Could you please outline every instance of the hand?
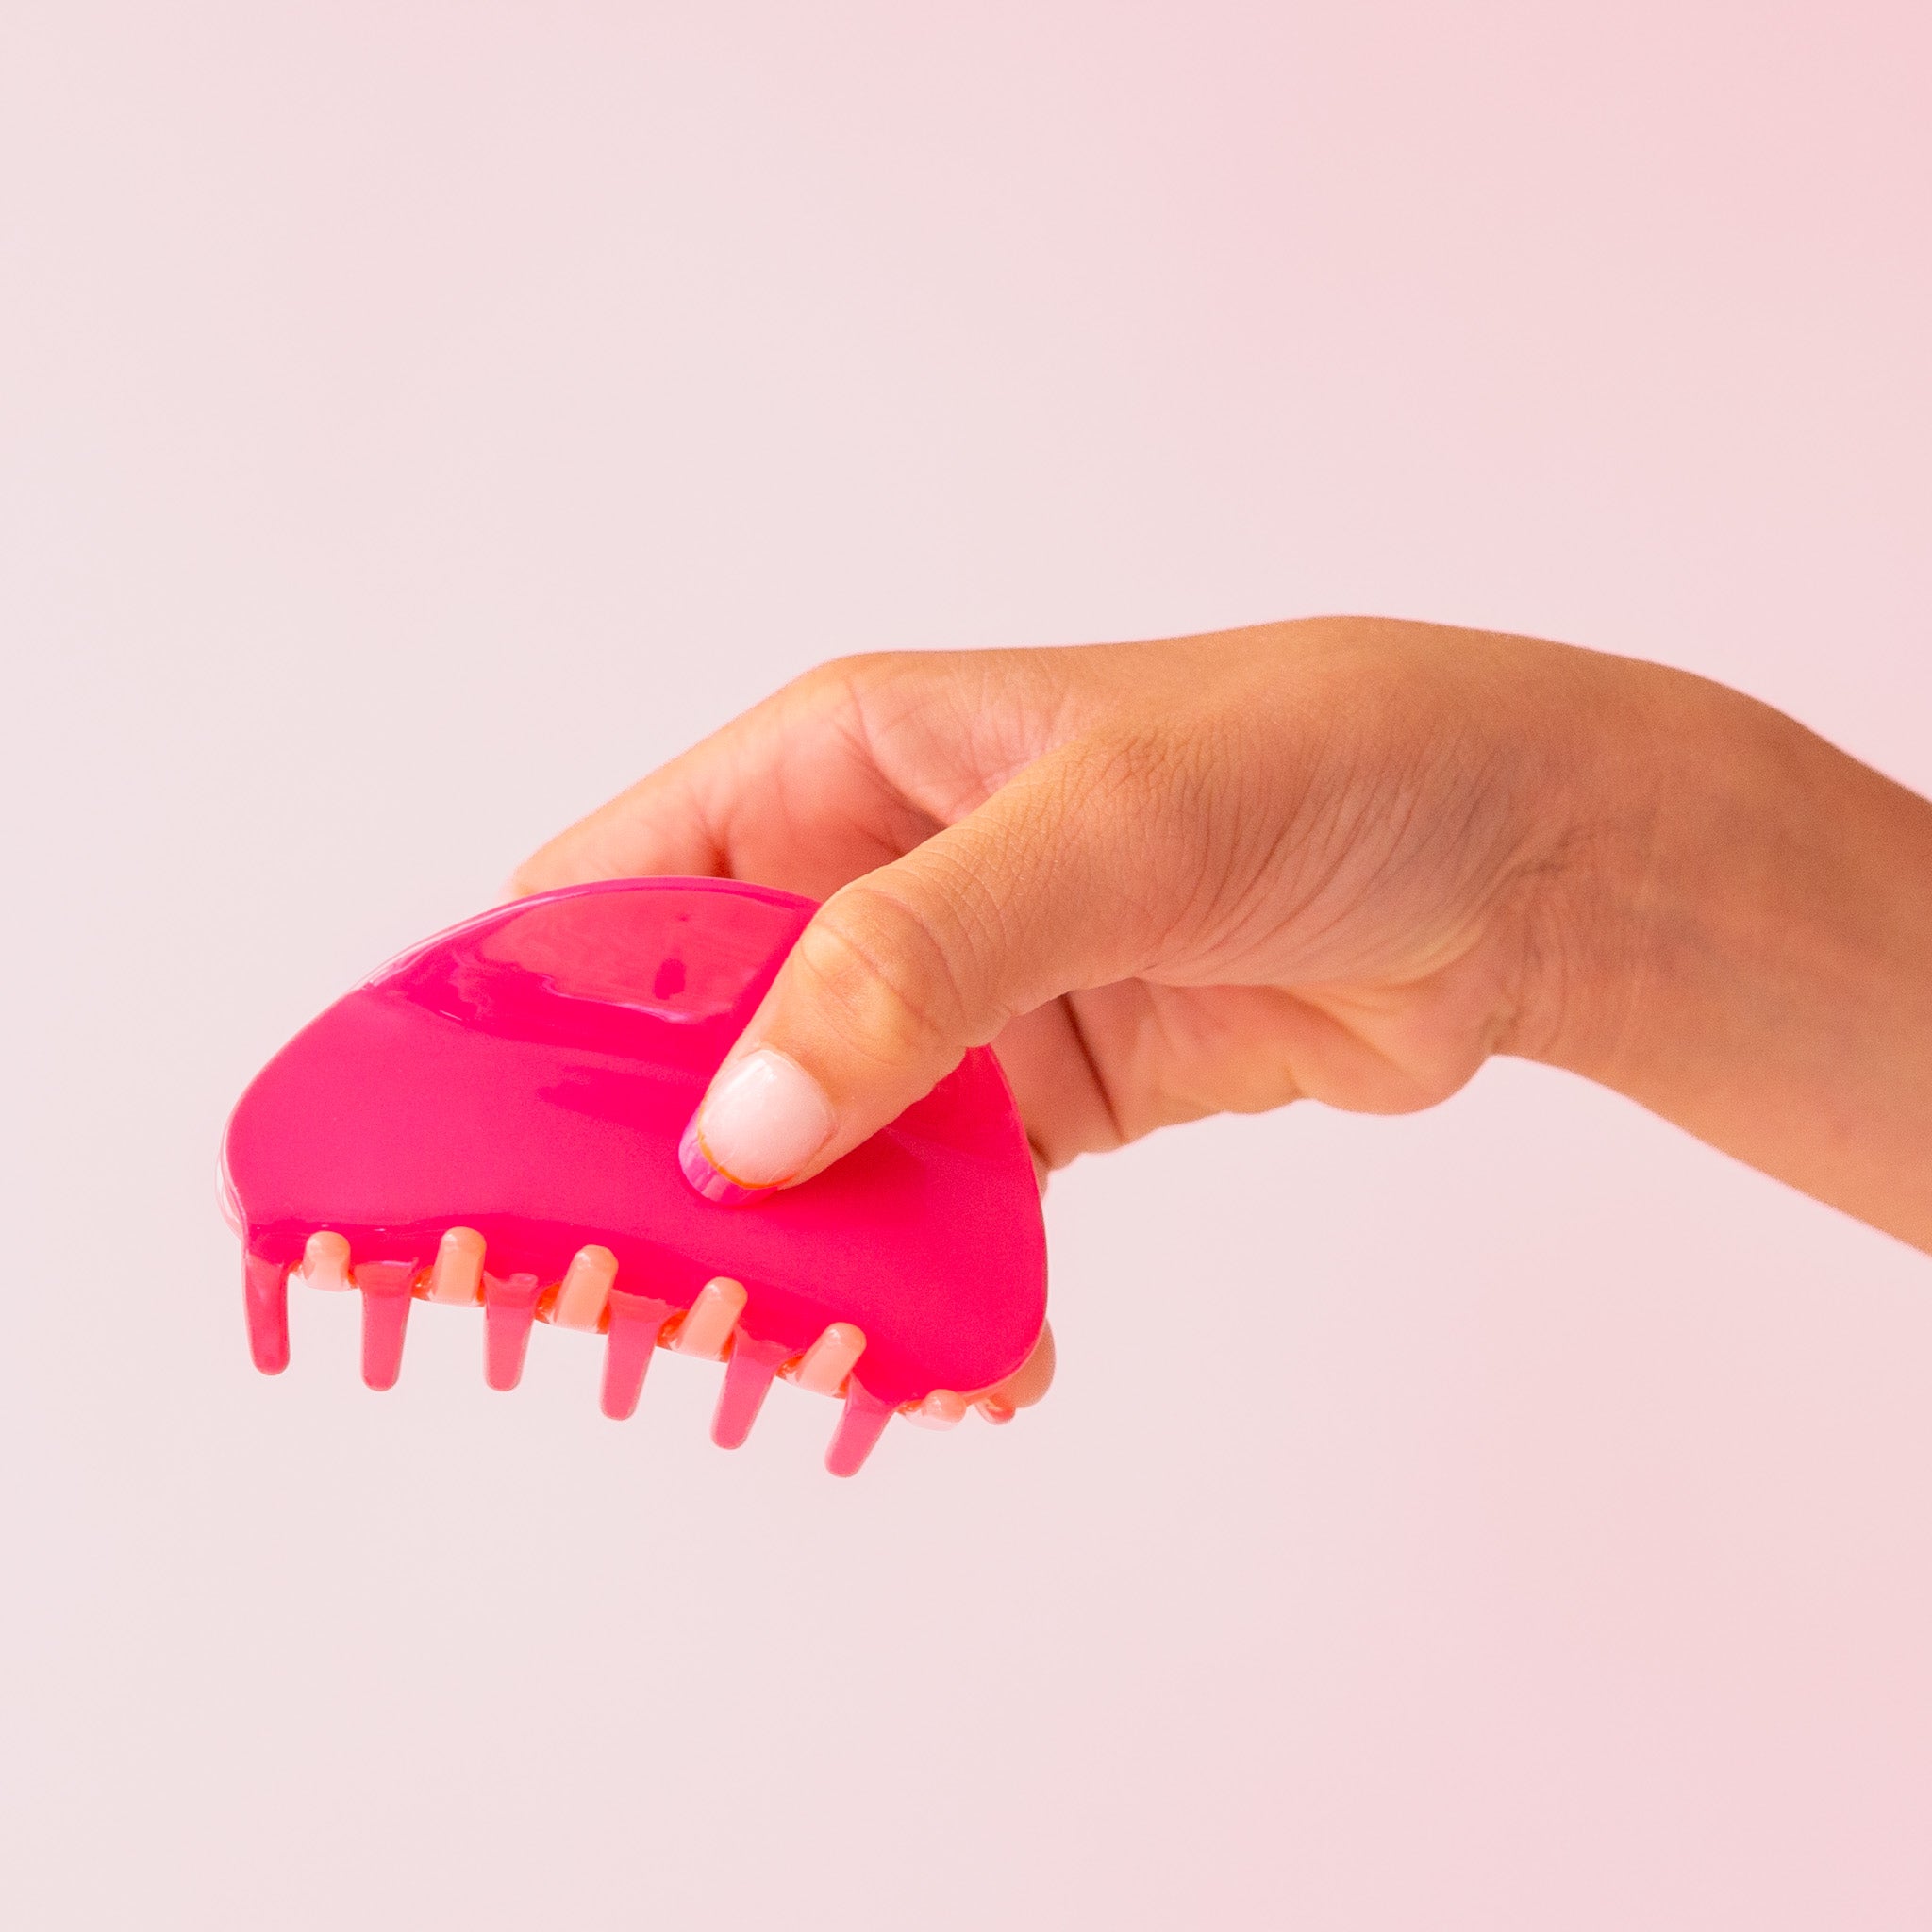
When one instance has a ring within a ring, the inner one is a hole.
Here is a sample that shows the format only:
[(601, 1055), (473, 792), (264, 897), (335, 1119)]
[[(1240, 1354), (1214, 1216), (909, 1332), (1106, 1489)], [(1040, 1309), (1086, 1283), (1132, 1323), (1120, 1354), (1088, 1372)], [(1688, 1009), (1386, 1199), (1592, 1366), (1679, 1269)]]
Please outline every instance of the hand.
[[(1011, 1080), (1042, 1172), (1180, 1120), (1313, 1097), (1353, 1110), (1407, 1111), (1453, 1093), (1493, 1051), (1545, 1058), (1605, 1080), (1799, 1185), (1932, 1246), (1932, 1183), (1922, 1161), (1873, 1159), (1887, 1127), (1932, 1145), (1932, 809), (1758, 705), (1683, 674), (1531, 640), (1376, 620), (1328, 619), (1127, 646), (856, 658), (812, 672), (558, 837), (516, 874), (519, 892), (621, 874), (741, 876), (825, 899), (714, 1082), (687, 1139), (687, 1171), (719, 1191), (806, 1179), (885, 1124), (978, 1043), (993, 1043)], [(1868, 1125), (1849, 1145), (1802, 1118), (1821, 1081), (1841, 1121), (1847, 1092), (1872, 1087)], [(1844, 1006), (1885, 996), (1919, 1043), (1904, 1056)], [(1763, 970), (1777, 952), (1812, 962), (1812, 981)]]

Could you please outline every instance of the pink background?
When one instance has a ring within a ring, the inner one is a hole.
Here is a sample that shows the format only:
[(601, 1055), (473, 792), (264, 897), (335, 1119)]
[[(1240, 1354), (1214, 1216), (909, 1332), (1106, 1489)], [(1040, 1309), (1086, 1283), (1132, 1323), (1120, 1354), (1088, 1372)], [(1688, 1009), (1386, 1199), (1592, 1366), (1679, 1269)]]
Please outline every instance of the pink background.
[(803, 666), (847, 649), (1096, 640), (1352, 607), (1534, 630), (1694, 666), (1781, 704), (1906, 781), (1932, 790), (1931, 28), (1916, 4), (783, 7), (7, 4), (0, 25), (0, 715), (5, 724), (8, 1318), (0, 1346), (0, 1917), (22, 1925), (1907, 1927), (1932, 1916), (1932, 1266), (1574, 1081), (1500, 1064), (1436, 1115), (1388, 1124), (1306, 1110), (1178, 1131), (1061, 1178), (1049, 1204), (1061, 1387), (1019, 1428), (895, 1435), (856, 1484), (819, 1474), (828, 1408), (785, 1391), (739, 1456), (703, 1441), (715, 1370), (665, 1360), (627, 1430), (594, 1413), (595, 1349), (545, 1332), (519, 1397), (485, 1393), (474, 1324), (419, 1316), (394, 1395), (361, 1390), (347, 1301), (297, 1298), (294, 1367), (277, 1383), (246, 1368), (236, 1255), (211, 1201), (217, 1134), (241, 1084), (293, 1026), (392, 950), (481, 905), (540, 838)]

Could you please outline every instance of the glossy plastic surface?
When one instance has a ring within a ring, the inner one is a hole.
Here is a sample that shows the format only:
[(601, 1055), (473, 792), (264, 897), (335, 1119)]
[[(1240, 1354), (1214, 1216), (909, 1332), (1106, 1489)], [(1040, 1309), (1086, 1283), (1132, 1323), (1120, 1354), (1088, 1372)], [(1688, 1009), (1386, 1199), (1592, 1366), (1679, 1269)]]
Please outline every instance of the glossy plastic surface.
[(683, 1178), (677, 1143), (708, 1084), (814, 909), (808, 900), (730, 881), (655, 879), (572, 888), (497, 908), (407, 953), (312, 1022), (254, 1080), (230, 1119), (223, 1158), (231, 1209), (246, 1243), (246, 1303), (256, 1362), (271, 1373), (287, 1363), (286, 1277), (318, 1229), (345, 1237), (365, 1307), (365, 1376), (375, 1387), (394, 1382), (408, 1312), (450, 1227), (481, 1233), (490, 1381), (513, 1386), (538, 1301), (589, 1243), (608, 1248), (618, 1269), (608, 1300), (607, 1412), (628, 1414), (660, 1329), (720, 1275), (745, 1287), (714, 1435), (741, 1441), (773, 1374), (837, 1322), (858, 1324), (865, 1338), (831, 1461), (855, 1467), (890, 1413), (938, 1390), (980, 1391), (1019, 1368), (1041, 1330), (1045, 1306), (1044, 1241), (1031, 1161), (1008, 1090), (991, 1053), (978, 1051), (890, 1127), (813, 1180), (733, 1208), (708, 1202)]

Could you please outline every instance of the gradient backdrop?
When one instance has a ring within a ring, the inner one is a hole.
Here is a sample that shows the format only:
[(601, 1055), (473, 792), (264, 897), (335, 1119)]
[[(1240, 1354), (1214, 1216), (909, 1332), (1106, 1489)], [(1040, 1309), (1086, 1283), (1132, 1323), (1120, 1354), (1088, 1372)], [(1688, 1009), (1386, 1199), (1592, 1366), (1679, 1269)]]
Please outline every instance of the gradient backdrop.
[(299, 1298), (289, 1375), (254, 1377), (211, 1172), (227, 1106), (284, 1036), (387, 954), (476, 908), (546, 834), (806, 665), (845, 650), (1114, 639), (1346, 608), (1527, 629), (1693, 666), (1779, 703), (1903, 780), (1932, 790), (1932, 25), (1920, 4), (732, 6), (4, 4), (0, 22), (0, 784), (5, 790), (5, 1322), (0, 1342), (0, 1916), (11, 1926), (1907, 1928), (1932, 1918), (1932, 1264), (1553, 1072), (1498, 1064), (1434, 1116), (1378, 1123), (1317, 1110), (1179, 1130), (1060, 1178), (1049, 1202), (1061, 1387), (1018, 1428), (896, 1433), (856, 1484), (818, 1471), (830, 1409), (785, 1391), (737, 1457), (703, 1440), (715, 1370), (666, 1359), (630, 1427), (597, 1416), (595, 1349), (546, 1331), (514, 1400), (481, 1389), (476, 1324), (422, 1314), (394, 1395), (359, 1388), (352, 1305)]

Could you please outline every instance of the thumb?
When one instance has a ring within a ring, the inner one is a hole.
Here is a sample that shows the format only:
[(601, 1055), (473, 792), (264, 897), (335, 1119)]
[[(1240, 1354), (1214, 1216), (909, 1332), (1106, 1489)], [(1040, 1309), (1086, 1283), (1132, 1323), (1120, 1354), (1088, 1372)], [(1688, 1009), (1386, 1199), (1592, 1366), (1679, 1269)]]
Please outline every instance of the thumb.
[(1075, 760), (1058, 754), (1033, 764), (974, 812), (899, 859), (846, 886), (822, 907), (794, 946), (752, 1021), (718, 1072), (684, 1136), (680, 1158), (688, 1179), (708, 1198), (731, 1203), (811, 1176), (891, 1120), (955, 1067), (968, 1049), (990, 1042), (1012, 1018), (1077, 987), (1123, 976), (1126, 936), (1105, 853), (1093, 789), (1076, 783)]

